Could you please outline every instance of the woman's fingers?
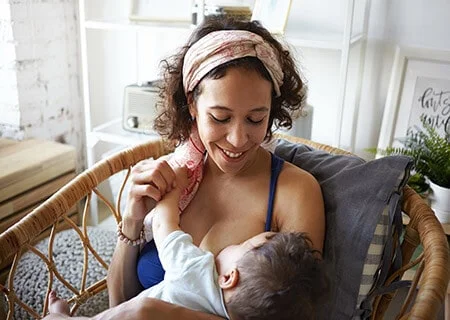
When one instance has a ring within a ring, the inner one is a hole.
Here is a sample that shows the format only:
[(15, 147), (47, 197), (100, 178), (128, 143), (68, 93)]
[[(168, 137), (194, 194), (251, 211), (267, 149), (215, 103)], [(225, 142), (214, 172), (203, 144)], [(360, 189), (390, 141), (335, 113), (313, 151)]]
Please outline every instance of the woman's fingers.
[(150, 185), (153, 186), (159, 190), (163, 193), (164, 193), (168, 191), (169, 183), (165, 179), (161, 173), (162, 172), (155, 171), (153, 172), (144, 172), (139, 174), (134, 177), (133, 178), (133, 182), (136, 184), (146, 185)]
[(154, 199), (155, 201), (159, 201), (162, 197), (164, 193), (162, 193), (159, 189), (152, 185), (146, 184), (148, 185), (142, 184), (143, 185), (137, 184), (133, 186), (132, 186), (130, 190), (130, 195), (135, 198), (138, 199), (142, 198), (147, 197)]
[(132, 177), (132, 181), (136, 184), (149, 184), (154, 186), (160, 190), (163, 194), (171, 190), (173, 184), (176, 178), (174, 171), (165, 160), (159, 161), (141, 162), (133, 168)]

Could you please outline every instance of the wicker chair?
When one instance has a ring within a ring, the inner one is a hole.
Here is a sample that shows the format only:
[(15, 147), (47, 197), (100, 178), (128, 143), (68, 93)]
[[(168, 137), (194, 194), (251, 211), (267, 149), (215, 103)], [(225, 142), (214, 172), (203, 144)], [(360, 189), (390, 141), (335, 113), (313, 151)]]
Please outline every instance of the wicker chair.
[[(6, 286), (0, 285), (0, 289), (7, 299), (8, 307), (8, 320), (13, 317), (11, 310), (18, 306), (27, 310), (32, 317), (39, 318), (47, 313), (48, 303), (46, 299), (42, 310), (36, 311), (26, 305), (17, 297), (13, 285), (13, 278), (19, 259), (24, 251), (31, 250), (41, 258), (47, 266), (49, 274), (47, 293), (51, 290), (54, 277), (69, 287), (74, 294), (70, 301), (72, 314), (88, 298), (106, 289), (106, 278), (88, 287), (86, 285), (87, 251), (91, 251), (93, 255), (106, 270), (108, 266), (91, 246), (86, 230), (90, 201), (93, 191), (109, 208), (118, 223), (121, 219), (120, 213), (115, 208), (120, 208), (120, 199), (115, 207), (96, 189), (99, 184), (114, 174), (129, 168), (139, 161), (150, 157), (157, 158), (169, 152), (170, 148), (161, 141), (152, 141), (124, 150), (101, 161), (79, 175), (45, 202), (20, 221), (0, 235), (0, 265), (13, 260)], [(410, 187), (404, 187), (403, 211), (411, 218), (406, 228), (401, 246), (404, 265), (398, 273), (400, 275), (413, 266), (420, 264), (415, 274), (412, 286), (398, 315), (398, 319), (434, 319), (446, 296), (449, 273), (449, 265), (448, 244), (442, 227), (427, 204)], [(79, 288), (72, 287), (54, 267), (51, 255), (56, 226), (61, 219), (77, 231), (85, 250), (85, 258), (82, 279)], [(381, 319), (394, 295), (390, 293), (377, 297), (373, 305), (373, 319)], [(42, 232), (52, 226), (49, 243), (49, 258), (33, 247)], [(281, 136), (293, 142), (302, 143), (335, 154), (344, 154), (348, 152), (306, 140), (287, 136)], [(79, 202), (85, 203), (80, 228), (64, 215)], [(414, 261), (410, 261), (415, 249), (420, 243), (423, 247), (423, 253)], [(394, 274), (387, 282), (396, 277)]]

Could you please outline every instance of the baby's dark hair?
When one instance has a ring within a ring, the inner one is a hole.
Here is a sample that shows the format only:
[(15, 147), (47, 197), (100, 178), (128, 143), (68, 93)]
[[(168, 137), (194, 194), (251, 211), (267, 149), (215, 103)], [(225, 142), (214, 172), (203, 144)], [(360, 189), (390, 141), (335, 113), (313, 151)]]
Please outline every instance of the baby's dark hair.
[[(262, 37), (274, 50), (279, 59), (284, 75), (279, 98), (272, 94), (271, 111), (266, 136), (267, 141), (272, 137), (272, 124), (276, 127), (292, 128), (292, 115), (298, 115), (306, 100), (306, 85), (299, 72), (292, 56), (258, 21), (246, 22), (227, 17), (209, 18), (194, 31), (189, 40), (187, 45), (181, 48), (178, 53), (162, 61), (162, 74), (161, 101), (159, 113), (154, 124), (155, 130), (163, 137), (180, 142), (187, 140), (193, 124), (188, 107), (188, 98), (183, 89), (182, 72), (185, 54), (191, 46), (203, 37), (212, 32), (222, 30), (246, 30)], [(244, 57), (229, 62), (210, 71), (203, 79), (208, 78), (216, 79), (224, 76), (229, 68), (238, 67), (256, 71), (263, 77), (270, 81), (272, 81), (261, 61), (253, 57)], [(199, 92), (201, 85), (201, 81), (194, 90), (191, 99), (195, 99)]]
[(270, 236), (269, 241), (247, 252), (238, 262), (239, 282), (235, 292), (227, 304), (228, 311), (233, 319), (312, 319), (316, 318), (317, 309), (327, 295), (329, 287), (329, 281), (321, 255), (317, 250), (312, 249), (312, 243), (304, 233), (293, 232), (289, 233), (276, 233)]

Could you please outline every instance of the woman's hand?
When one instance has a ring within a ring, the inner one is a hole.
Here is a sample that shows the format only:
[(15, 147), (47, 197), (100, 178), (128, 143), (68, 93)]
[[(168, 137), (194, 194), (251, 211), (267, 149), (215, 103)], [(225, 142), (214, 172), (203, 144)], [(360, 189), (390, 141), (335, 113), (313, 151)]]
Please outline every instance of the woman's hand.
[(139, 162), (132, 168), (130, 177), (131, 185), (128, 196), (127, 205), (124, 215), (124, 219), (127, 218), (136, 221), (142, 221), (145, 217), (154, 207), (157, 201), (158, 201), (175, 186), (176, 176), (174, 171), (167, 162), (164, 156), (156, 160), (144, 160)]

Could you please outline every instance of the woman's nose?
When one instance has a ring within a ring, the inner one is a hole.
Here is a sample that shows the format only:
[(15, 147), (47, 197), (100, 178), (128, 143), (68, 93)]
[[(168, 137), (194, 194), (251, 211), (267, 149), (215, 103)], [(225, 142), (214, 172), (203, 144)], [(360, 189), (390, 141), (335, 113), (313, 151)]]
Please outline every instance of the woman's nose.
[(247, 133), (244, 125), (239, 124), (232, 127), (229, 132), (228, 135), (227, 139), (230, 144), (237, 149), (244, 147), (248, 140), (248, 133)]

